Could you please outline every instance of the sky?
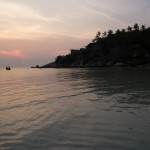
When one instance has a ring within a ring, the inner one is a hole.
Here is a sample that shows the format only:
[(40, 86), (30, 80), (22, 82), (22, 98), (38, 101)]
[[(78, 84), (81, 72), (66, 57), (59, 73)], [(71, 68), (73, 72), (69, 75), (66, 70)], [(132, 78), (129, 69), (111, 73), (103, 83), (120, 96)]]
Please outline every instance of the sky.
[(28, 67), (38, 65), (44, 65), (55, 60), (58, 55), (64, 55), (70, 53), (70, 49), (79, 49), (86, 46), (95, 36), (98, 31), (102, 32), (107, 31), (111, 28), (114, 32), (118, 29), (126, 28), (129, 26), (133, 26), (136, 22), (140, 25), (150, 26), (150, 0), (83, 0), (0, 0), (0, 68), (9, 65), (15, 67)]

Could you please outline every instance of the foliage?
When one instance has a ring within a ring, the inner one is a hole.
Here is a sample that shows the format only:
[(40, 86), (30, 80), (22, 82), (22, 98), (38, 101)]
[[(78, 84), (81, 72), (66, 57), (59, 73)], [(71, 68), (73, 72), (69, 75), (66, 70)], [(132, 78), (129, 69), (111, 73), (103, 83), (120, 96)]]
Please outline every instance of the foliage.
[(150, 28), (146, 28), (143, 24), (140, 28), (137, 22), (133, 27), (129, 26), (128, 25), (127, 29), (121, 29), (123, 30), (118, 29), (115, 33), (111, 30), (106, 31), (101, 34), (101, 33), (102, 32), (98, 31), (95, 37), (92, 41), (92, 42), (88, 44), (85, 48), (80, 49), (78, 55), (69, 54), (65, 56), (59, 56), (56, 58), (56, 62), (57, 66), (62, 66), (60, 67), (67, 66), (86, 66), (90, 65), (99, 66), (99, 65), (106, 66), (110, 61), (113, 65), (117, 62), (121, 62), (127, 65), (135, 66), (138, 65), (150, 64), (150, 57), (149, 59), (150, 53)]

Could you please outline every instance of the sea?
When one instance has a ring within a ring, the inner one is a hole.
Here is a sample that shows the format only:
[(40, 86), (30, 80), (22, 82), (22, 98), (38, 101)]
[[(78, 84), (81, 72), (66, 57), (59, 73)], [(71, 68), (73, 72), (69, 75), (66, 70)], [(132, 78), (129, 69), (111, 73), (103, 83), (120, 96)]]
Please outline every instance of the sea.
[(0, 150), (150, 150), (150, 67), (144, 67), (122, 68), (113, 67), (111, 68), (84, 68), (48, 69), (12, 68), (10, 71), (0, 68)]

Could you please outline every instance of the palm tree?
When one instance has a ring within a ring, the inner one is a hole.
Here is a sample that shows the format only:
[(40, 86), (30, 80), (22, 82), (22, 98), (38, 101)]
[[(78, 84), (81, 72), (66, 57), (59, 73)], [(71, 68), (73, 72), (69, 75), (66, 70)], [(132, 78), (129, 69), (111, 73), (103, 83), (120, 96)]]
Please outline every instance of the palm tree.
[(139, 25), (136, 23), (133, 27), (135, 31), (138, 31), (139, 29)]
[(132, 27), (128, 26), (127, 29), (128, 32), (131, 32), (132, 31)]
[(103, 34), (103, 38), (105, 38), (107, 36), (107, 32), (106, 31), (101, 34)]
[(113, 31), (111, 30), (108, 31), (108, 36), (112, 35), (113, 33)]
[(117, 36), (118, 35), (119, 35), (121, 31), (118, 29), (116, 31)]
[(98, 30), (96, 37), (99, 38), (101, 34), (100, 30), (99, 32)]
[(101, 33), (102, 32), (98, 31), (95, 37), (92, 41), (93, 43), (97, 42), (100, 38)]
[(125, 33), (126, 32), (125, 29), (121, 29), (123, 30), (120, 32)]
[(145, 25), (142, 25), (141, 28), (142, 32), (143, 31), (146, 29)]

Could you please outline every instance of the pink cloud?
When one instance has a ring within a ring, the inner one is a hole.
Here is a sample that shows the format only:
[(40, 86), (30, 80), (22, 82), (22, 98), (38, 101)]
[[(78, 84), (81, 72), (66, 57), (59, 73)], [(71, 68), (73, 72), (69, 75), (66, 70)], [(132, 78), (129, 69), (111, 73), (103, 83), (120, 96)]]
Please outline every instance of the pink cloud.
[(8, 51), (4, 50), (0, 50), (0, 56), (5, 56), (3, 55), (7, 56), (11, 56), (21, 58), (30, 58), (24, 54), (23, 54), (21, 50), (14, 50)]

